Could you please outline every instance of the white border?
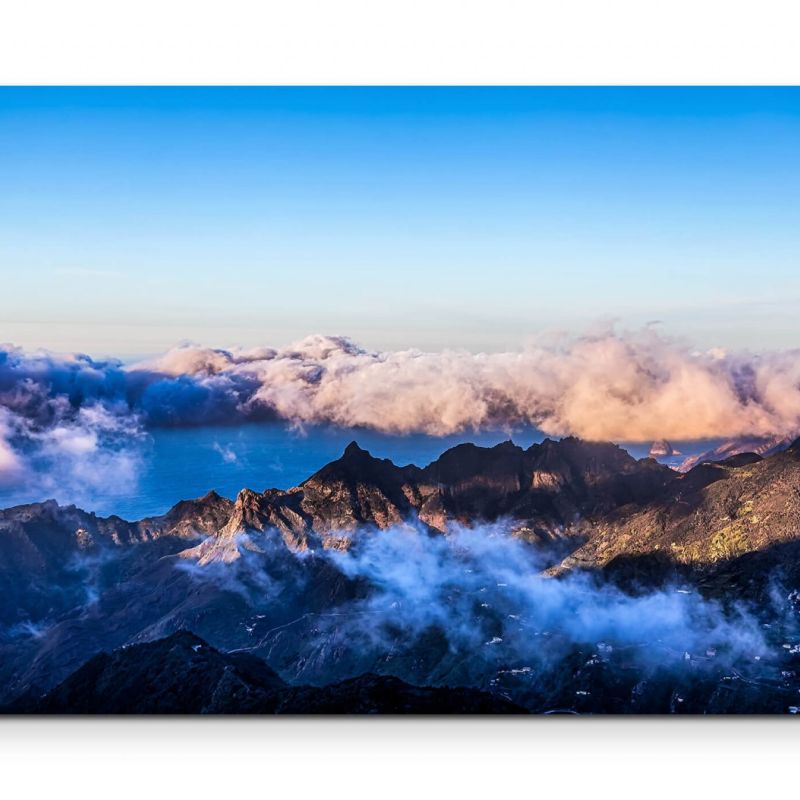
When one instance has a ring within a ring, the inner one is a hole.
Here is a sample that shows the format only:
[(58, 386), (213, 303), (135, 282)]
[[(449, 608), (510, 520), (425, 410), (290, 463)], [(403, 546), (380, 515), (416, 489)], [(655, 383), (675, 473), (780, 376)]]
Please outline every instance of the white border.
[[(97, 84), (431, 84), (605, 84), (798, 83), (797, 32), (800, 28), (800, 5), (784, 1), (685, 0), (657, 3), (640, 0), (561, 0), (550, 2), (447, 0), (363, 0), (268, 2), (181, 0), (73, 0), (69, 2), (27, 0), (3, 4), (0, 20), (0, 83)], [(572, 719), (158, 720), (52, 720), (0, 718), (0, 763), (4, 796), (77, 798), (220, 797), (252, 796), (348, 798), (364, 797), (511, 798), (546, 794), (588, 797), (708, 797), (786, 795), (795, 786), (800, 727), (795, 719), (753, 720)]]
[(543, 717), (512, 719), (373, 718), (131, 719), (0, 719), (0, 762), (5, 797), (57, 797), (63, 800), (101, 798), (212, 798), (267, 797), (330, 800), (364, 798), (440, 799), (546, 797), (615, 798), (722, 798), (790, 796), (796, 781), (800, 724), (794, 718), (608, 718)]
[(204, 0), (5, 0), (0, 17), (0, 83), (22, 83), (365, 84), (444, 83), (505, 84), (796, 83), (800, 81), (796, 34), (800, 27), (800, 5), (789, 0), (671, 0), (665, 3), (648, 0), (289, 0), (227, 0), (223, 3)]

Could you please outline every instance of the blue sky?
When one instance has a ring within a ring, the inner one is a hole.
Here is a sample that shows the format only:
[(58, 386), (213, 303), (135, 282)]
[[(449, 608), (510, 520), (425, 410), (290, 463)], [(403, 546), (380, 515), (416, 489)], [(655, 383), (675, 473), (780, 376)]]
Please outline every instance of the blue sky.
[(800, 89), (72, 89), (0, 88), (0, 268), (3, 282), (0, 339), (27, 346), (129, 356), (155, 353), (185, 339), (220, 346), (286, 343), (310, 333), (346, 334), (369, 347), (490, 350), (518, 347), (530, 336), (551, 329), (581, 332), (614, 319), (631, 329), (657, 320), (665, 332), (686, 337), (702, 346), (780, 348), (800, 345), (797, 315), (800, 285)]

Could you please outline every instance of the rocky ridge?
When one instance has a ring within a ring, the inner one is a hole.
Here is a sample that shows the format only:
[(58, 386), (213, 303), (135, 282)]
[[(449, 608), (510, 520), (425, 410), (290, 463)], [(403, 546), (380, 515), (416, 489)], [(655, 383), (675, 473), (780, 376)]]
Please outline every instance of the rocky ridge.
[[(350, 548), (355, 540), (395, 526), (412, 526), (432, 537), (448, 536), (460, 527), (499, 521), (517, 537), (548, 556), (548, 574), (557, 577), (576, 572), (595, 573), (634, 590), (678, 577), (717, 595), (764, 598), (777, 576), (786, 595), (800, 597), (800, 441), (773, 455), (740, 454), (679, 473), (648, 459), (636, 460), (618, 446), (569, 438), (521, 448), (508, 441), (491, 449), (460, 444), (426, 467), (398, 466), (351, 444), (342, 455), (293, 489), (242, 490), (234, 501), (212, 492), (196, 500), (180, 502), (165, 515), (134, 522), (96, 515), (49, 501), (0, 511), (0, 573), (6, 596), (0, 608), (0, 703), (45, 695), (93, 656), (167, 638), (182, 630), (193, 630), (225, 657), (249, 653), (268, 663), (300, 691), (325, 674), (334, 682), (377, 669), (421, 685), (460, 676), (454, 685), (473, 685), (469, 670), (454, 661), (445, 641), (433, 632), (377, 661), (349, 651), (335, 623), (336, 616), (372, 591), (361, 579), (342, 573), (324, 552)], [(358, 705), (365, 685), (336, 690)], [(246, 658), (219, 667), (226, 676), (246, 667)], [(547, 709), (555, 695), (544, 692), (532, 707)], [(194, 711), (216, 708), (202, 691)], [(313, 700), (336, 708), (336, 692)], [(703, 704), (718, 691), (714, 682)], [(262, 709), (266, 700), (253, 688)], [(225, 707), (240, 707), (229, 697)], [(632, 708), (627, 699), (618, 708)]]

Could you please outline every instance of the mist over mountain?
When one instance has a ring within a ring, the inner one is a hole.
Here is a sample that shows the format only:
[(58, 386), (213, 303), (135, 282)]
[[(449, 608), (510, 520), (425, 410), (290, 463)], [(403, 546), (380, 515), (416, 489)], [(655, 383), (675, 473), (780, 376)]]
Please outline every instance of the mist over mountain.
[[(798, 443), (766, 459), (752, 453), (678, 473), (650, 459), (635, 460), (616, 445), (566, 439), (521, 448), (508, 442), (489, 449), (461, 444), (424, 468), (377, 459), (354, 443), (334, 461), (291, 490), (242, 491), (233, 502), (215, 493), (179, 503), (167, 515), (131, 522), (46, 502), (0, 511), (0, 571), (6, 591), (0, 617), (0, 701), (13, 710), (170, 712), (169, 701), (140, 699), (122, 707), (123, 687), (167, 663), (173, 680), (196, 683), (195, 650), (172, 644), (175, 633), (189, 631), (218, 653), (213, 669), (227, 687), (245, 681), (244, 694), (213, 690), (214, 677), (186, 711), (275, 711), (277, 701), (262, 679), (245, 677), (238, 653), (259, 659), (304, 699), (286, 710), (347, 709), (311, 689), (375, 675), (342, 693), (357, 710), (386, 710), (384, 677), (404, 682), (391, 692), (413, 692), (403, 685), (485, 693), (508, 707), (434, 695), (426, 708), (593, 712), (786, 713), (798, 709), (800, 654), (800, 550), (796, 522), (800, 508)], [(167, 641), (161, 649), (139, 650), (138, 644)]]

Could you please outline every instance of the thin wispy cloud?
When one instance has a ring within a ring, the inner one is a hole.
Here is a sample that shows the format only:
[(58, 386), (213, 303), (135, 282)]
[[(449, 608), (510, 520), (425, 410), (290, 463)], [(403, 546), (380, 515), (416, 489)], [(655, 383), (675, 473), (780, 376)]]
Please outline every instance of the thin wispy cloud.
[(124, 273), (115, 270), (95, 268), (75, 267), (64, 267), (53, 270), (54, 274), (62, 277), (96, 279), (108, 279), (124, 277)]

